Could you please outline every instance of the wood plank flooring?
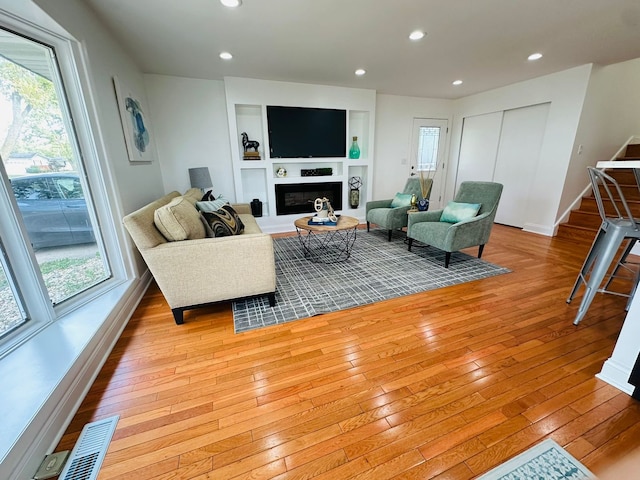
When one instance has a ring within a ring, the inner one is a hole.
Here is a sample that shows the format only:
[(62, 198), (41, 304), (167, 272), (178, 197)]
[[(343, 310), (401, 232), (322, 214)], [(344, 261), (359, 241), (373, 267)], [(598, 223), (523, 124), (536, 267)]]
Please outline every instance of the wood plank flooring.
[[(62, 439), (57, 450), (72, 448), (84, 423), (117, 414), (121, 415), (99, 479), (319, 479), (471, 479), (546, 438), (552, 438), (599, 475), (640, 447), (640, 403), (595, 377), (610, 354), (625, 317), (625, 298), (599, 293), (579, 327), (572, 326), (581, 295), (568, 306), (565, 302), (590, 244), (535, 235), (497, 224), (483, 258), (512, 270), (509, 274), (235, 335), (229, 303), (185, 313), (185, 325), (176, 326), (164, 299), (154, 285), (148, 291)], [(214, 265), (210, 277), (193, 280), (216, 283)]]

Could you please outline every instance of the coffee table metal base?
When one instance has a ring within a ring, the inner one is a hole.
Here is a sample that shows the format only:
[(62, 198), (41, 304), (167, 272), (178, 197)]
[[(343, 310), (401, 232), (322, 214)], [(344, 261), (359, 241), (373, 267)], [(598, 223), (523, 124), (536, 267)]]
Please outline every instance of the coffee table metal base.
[(303, 251), (305, 258), (313, 262), (330, 264), (331, 263), (343, 262), (349, 258), (356, 238), (357, 225), (358, 223), (356, 219), (350, 219), (345, 218), (343, 224), (339, 223), (337, 228), (328, 226), (322, 227), (309, 226), (306, 224), (308, 217), (295, 222), (297, 232)]

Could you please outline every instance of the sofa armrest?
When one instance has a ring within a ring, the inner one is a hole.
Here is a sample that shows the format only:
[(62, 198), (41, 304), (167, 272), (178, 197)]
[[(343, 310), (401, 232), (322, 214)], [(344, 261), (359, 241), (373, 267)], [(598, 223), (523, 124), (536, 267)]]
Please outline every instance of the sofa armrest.
[(274, 292), (276, 287), (275, 263), (272, 237), (267, 234), (252, 234), (165, 243), (144, 251), (143, 256), (159, 287), (171, 308), (195, 305), (248, 296)]

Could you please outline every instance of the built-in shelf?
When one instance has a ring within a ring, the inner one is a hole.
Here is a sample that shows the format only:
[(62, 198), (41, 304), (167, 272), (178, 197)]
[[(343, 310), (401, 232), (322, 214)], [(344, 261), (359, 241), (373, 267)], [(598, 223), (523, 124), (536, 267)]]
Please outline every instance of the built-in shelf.
[[(370, 90), (346, 89), (340, 87), (294, 84), (247, 79), (225, 78), (225, 88), (227, 96), (227, 110), (236, 114), (229, 116), (229, 124), (236, 196), (237, 202), (249, 202), (256, 198), (263, 202), (263, 216), (258, 220), (262, 229), (268, 232), (292, 230), (294, 218), (275, 214), (275, 184), (342, 182), (343, 186), (342, 200), (344, 213), (364, 220), (364, 205), (371, 197), (374, 118), (375, 114), (375, 92)], [(347, 134), (345, 142), (347, 152), (354, 136), (358, 137), (360, 159), (350, 159), (346, 156), (337, 158), (270, 158), (268, 141), (267, 105), (281, 105), (344, 109), (347, 113)], [(259, 143), (260, 160), (243, 160), (244, 150), (241, 137), (241, 132), (246, 132), (249, 139)], [(361, 176), (360, 206), (356, 209), (349, 208), (349, 179), (354, 176)], [(331, 168), (331, 175), (303, 175), (302, 170), (322, 169)], [(281, 177), (276, 174), (279, 167), (286, 169), (286, 177)], [(318, 104), (309, 104), (309, 99), (325, 98)]]

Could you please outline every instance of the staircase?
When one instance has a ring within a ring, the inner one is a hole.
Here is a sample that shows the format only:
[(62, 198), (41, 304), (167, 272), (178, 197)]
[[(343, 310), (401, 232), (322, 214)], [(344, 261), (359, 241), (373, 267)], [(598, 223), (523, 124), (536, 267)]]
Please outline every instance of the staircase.
[[(572, 211), (567, 222), (559, 225), (558, 228), (557, 237), (561, 238), (577, 240), (587, 240), (591, 241), (595, 236), (601, 223), (601, 218), (598, 212), (597, 205), (592, 193), (591, 192), (586, 196), (584, 196), (578, 209)], [(620, 186), (626, 199), (632, 213), (636, 217), (640, 217), (640, 190), (637, 184), (632, 169), (610, 169), (605, 171), (607, 174), (616, 179)], [(623, 156), (618, 157), (616, 161), (635, 160), (640, 160), (640, 144), (628, 144), (624, 152)]]

